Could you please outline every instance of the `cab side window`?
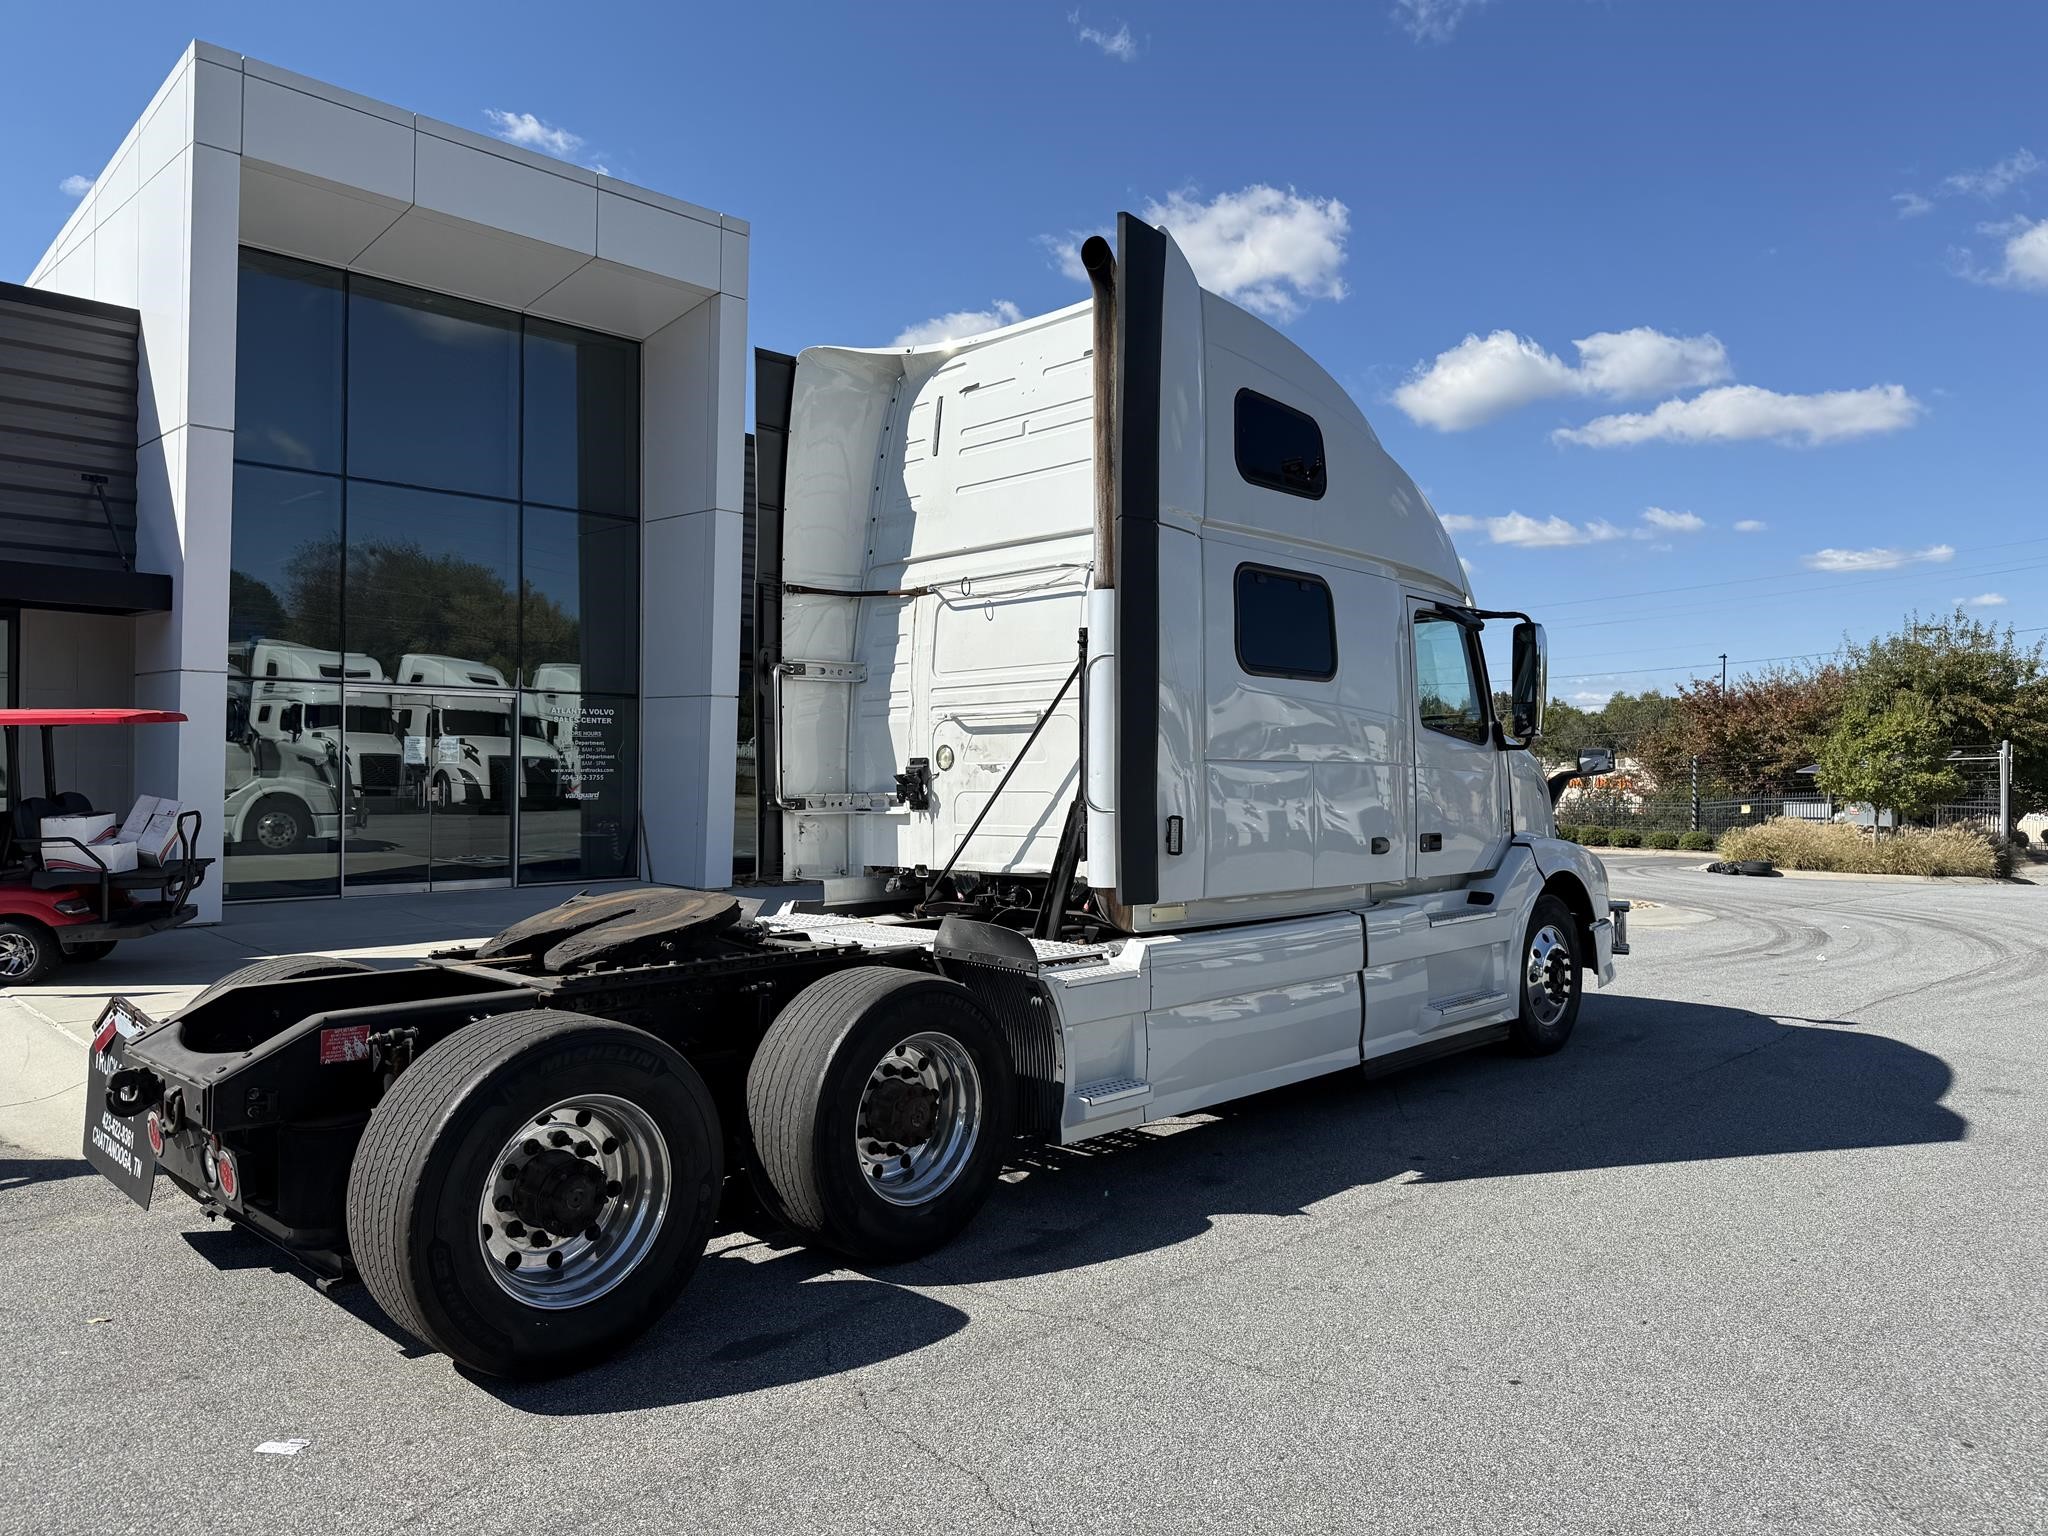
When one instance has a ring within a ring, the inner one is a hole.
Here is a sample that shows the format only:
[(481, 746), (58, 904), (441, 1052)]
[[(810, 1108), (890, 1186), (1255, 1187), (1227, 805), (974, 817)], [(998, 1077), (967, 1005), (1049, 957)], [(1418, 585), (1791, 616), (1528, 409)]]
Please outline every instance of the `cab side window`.
[(1426, 728), (1476, 743), (1484, 743), (1489, 737), (1482, 682), (1476, 666), (1471, 639), (1464, 627), (1448, 619), (1425, 616), (1416, 620), (1413, 631), (1417, 697), (1420, 721)]
[(1310, 499), (1321, 499), (1328, 486), (1322, 434), (1314, 417), (1250, 389), (1240, 389), (1235, 397), (1234, 412), (1235, 457), (1239, 473), (1248, 483)]
[(1239, 665), (1247, 674), (1327, 682), (1337, 671), (1336, 635), (1332, 594), (1327, 584), (1316, 576), (1245, 564), (1235, 572), (1235, 643)]

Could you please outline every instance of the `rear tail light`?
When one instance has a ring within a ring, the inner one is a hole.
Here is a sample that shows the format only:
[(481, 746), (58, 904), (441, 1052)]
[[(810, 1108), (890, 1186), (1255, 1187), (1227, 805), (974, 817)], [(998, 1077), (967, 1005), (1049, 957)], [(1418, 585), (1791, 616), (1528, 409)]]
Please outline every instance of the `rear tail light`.
[(149, 1144), (154, 1154), (161, 1158), (165, 1143), (160, 1117), (157, 1112), (151, 1111), (147, 1118), (147, 1135)]
[(222, 1194), (231, 1199), (236, 1197), (238, 1189), (238, 1170), (232, 1153), (223, 1148), (217, 1155), (217, 1181)]

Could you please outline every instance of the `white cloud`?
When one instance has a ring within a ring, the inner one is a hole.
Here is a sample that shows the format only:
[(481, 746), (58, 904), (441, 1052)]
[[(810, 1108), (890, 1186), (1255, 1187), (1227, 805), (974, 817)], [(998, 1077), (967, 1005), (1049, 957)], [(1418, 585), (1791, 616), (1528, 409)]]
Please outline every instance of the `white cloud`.
[(1646, 413), (1624, 413), (1599, 417), (1579, 427), (1552, 432), (1553, 441), (1597, 447), (1627, 446), (1654, 441), (1691, 443), (1762, 440), (1812, 445), (1898, 430), (1912, 425), (1923, 408), (1901, 385), (1887, 384), (1861, 389), (1790, 395), (1750, 385), (1729, 385), (1708, 390), (1689, 399), (1670, 399)]
[(1482, 337), (1472, 334), (1425, 365), (1418, 365), (1392, 397), (1409, 418), (1440, 431), (1463, 430), (1540, 399), (1589, 394), (1626, 398), (1703, 386), (1731, 377), (1725, 346), (1711, 334), (1688, 337), (1670, 336), (1647, 326), (1624, 331), (1596, 333), (1573, 343), (1581, 361), (1575, 368), (1531, 339), (1503, 329)]
[(1475, 516), (1463, 514), (1441, 514), (1439, 519), (1443, 527), (1449, 532), (1464, 532), (1477, 530), (1480, 526), (1481, 520)]
[(582, 137), (565, 129), (548, 124), (531, 113), (486, 109), (484, 116), (490, 124), (493, 135), (507, 142), (563, 159), (573, 159), (585, 142)]
[(1584, 708), (1597, 710), (1604, 707), (1613, 697), (1613, 690), (1579, 690), (1570, 695), (1570, 702)]
[[(1203, 286), (1277, 322), (1294, 319), (1315, 299), (1343, 300), (1349, 292), (1339, 272), (1346, 260), (1350, 210), (1336, 198), (1317, 198), (1259, 183), (1203, 202), (1193, 190), (1177, 191), (1164, 200), (1148, 200), (1139, 213), (1146, 222), (1165, 227), (1173, 235)], [(1088, 281), (1079, 250), (1092, 231), (1071, 230), (1064, 235), (1042, 235), (1037, 238), (1057, 269), (1076, 282)]]
[(1645, 326), (1621, 332), (1602, 332), (1574, 342), (1581, 359), (1578, 373), (1587, 390), (1619, 398), (1639, 397), (1712, 385), (1733, 377), (1724, 345), (1711, 334), (1688, 337), (1670, 336)]
[(1140, 52), (1127, 24), (1120, 23), (1114, 34), (1082, 23), (1080, 10), (1068, 13), (1069, 24), (1077, 26), (1077, 39), (1095, 46), (1107, 56), (1125, 63), (1133, 62)]
[(1669, 532), (1699, 532), (1707, 526), (1700, 517), (1690, 512), (1673, 511), (1653, 506), (1644, 510), (1641, 517), (1649, 525)]
[(1444, 43), (1450, 40), (1459, 25), (1469, 13), (1483, 6), (1488, 0), (1396, 0), (1389, 16), (1418, 43)]
[(907, 327), (896, 336), (892, 346), (917, 346), (957, 340), (1016, 323), (1023, 318), (1019, 305), (1007, 300), (995, 300), (988, 310), (951, 312)]
[(59, 184), (59, 190), (68, 197), (75, 199), (81, 198), (93, 188), (93, 179), (80, 175), (74, 174), (65, 177)]
[(2000, 265), (1992, 268), (1980, 267), (1968, 247), (1950, 252), (1950, 269), (1968, 280), (1988, 285), (2048, 291), (2048, 218), (2034, 223), (2021, 217), (1999, 223), (1978, 225), (1979, 232), (2004, 239)]
[(1899, 219), (1904, 220), (1920, 217), (1932, 211), (1935, 205), (1930, 199), (1918, 193), (1909, 191), (1892, 195), (1892, 201), (1896, 206), (1896, 214)]
[(1742, 519), (1732, 524), (1735, 532), (1744, 534), (1761, 532), (1767, 529), (1767, 523), (1757, 519)]
[(1282, 321), (1294, 318), (1314, 299), (1342, 300), (1348, 292), (1339, 272), (1347, 257), (1349, 210), (1339, 199), (1307, 196), (1261, 183), (1202, 202), (1191, 190), (1176, 191), (1164, 201), (1147, 201), (1141, 217), (1170, 231), (1203, 286), (1269, 318)]
[(1987, 200), (1994, 200), (2040, 170), (2043, 164), (2031, 151), (2021, 148), (2011, 155), (1984, 169), (1959, 171), (1944, 178), (1939, 189), (1946, 194), (1975, 196)]
[(2004, 595), (1994, 592), (1986, 592), (1972, 597), (1958, 600), (1958, 606), (1974, 608), (1987, 608), (2007, 605), (2008, 600)]
[(1497, 544), (1536, 548), (1566, 547), (1613, 541), (1630, 537), (1629, 532), (1605, 520), (1593, 520), (1581, 525), (1554, 515), (1541, 521), (1512, 510), (1507, 515), (1484, 519), (1490, 542)]
[(1804, 564), (1815, 570), (1840, 573), (1855, 573), (1892, 570), (1914, 564), (1937, 564), (1949, 562), (1955, 554), (1953, 546), (1942, 544), (1915, 551), (1895, 548), (1846, 549), (1825, 548), (1804, 557)]

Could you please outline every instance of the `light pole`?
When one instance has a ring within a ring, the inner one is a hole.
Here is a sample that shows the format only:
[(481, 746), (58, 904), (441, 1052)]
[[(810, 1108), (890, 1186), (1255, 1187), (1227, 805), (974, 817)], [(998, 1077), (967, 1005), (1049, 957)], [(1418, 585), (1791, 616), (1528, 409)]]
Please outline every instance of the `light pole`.
[(1721, 674), (1720, 691), (1724, 696), (1726, 691), (1727, 671), (1727, 653), (1720, 653), (1719, 658), (1721, 665)]

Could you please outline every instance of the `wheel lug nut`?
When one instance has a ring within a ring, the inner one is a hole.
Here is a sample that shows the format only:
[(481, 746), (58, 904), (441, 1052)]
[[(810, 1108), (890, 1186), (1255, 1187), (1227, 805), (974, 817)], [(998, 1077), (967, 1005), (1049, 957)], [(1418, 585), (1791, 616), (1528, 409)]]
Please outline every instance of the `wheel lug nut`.
[(504, 1229), (505, 1235), (510, 1238), (516, 1239), (524, 1235), (526, 1230), (522, 1222), (515, 1220), (504, 1223)]
[(506, 1164), (500, 1170), (500, 1176), (507, 1179), (512, 1179), (517, 1177), (520, 1171), (519, 1165), (513, 1164)]
[(536, 1139), (528, 1138), (523, 1144), (523, 1150), (528, 1156), (536, 1155), (543, 1150), (542, 1146)]
[(578, 1141), (574, 1148), (575, 1155), (581, 1158), (589, 1158), (595, 1156), (595, 1148), (589, 1141)]
[(544, 1231), (537, 1230), (531, 1233), (529, 1240), (532, 1247), (539, 1248), (549, 1247), (551, 1241), (548, 1234)]
[(493, 1201), (494, 1208), (501, 1212), (510, 1211), (513, 1207), (513, 1201), (509, 1195), (500, 1194)]
[(558, 1148), (568, 1145), (571, 1140), (570, 1134), (562, 1130), (556, 1130), (550, 1133), (549, 1140), (551, 1145)]

